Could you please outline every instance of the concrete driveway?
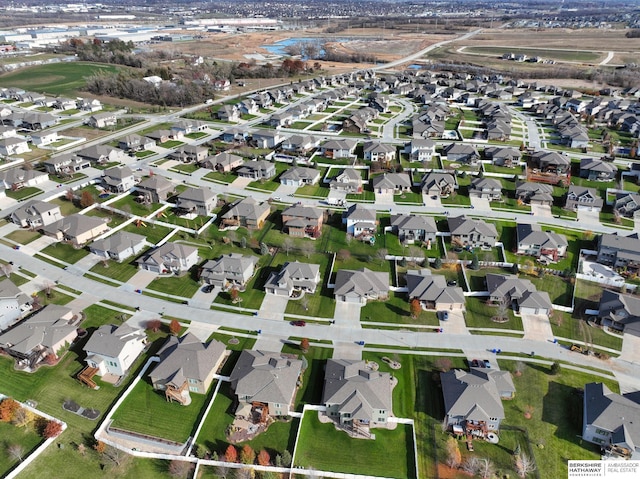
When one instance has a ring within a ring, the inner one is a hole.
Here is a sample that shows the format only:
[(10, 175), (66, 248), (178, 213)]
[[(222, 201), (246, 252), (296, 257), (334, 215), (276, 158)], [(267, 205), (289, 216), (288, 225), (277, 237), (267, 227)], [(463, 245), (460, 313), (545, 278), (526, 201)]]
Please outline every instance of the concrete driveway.
[(578, 222), (582, 225), (590, 225), (588, 224), (594, 225), (594, 231), (600, 226), (599, 211), (594, 211), (578, 210), (577, 212), (578, 218)]
[(552, 340), (554, 336), (548, 317), (544, 315), (522, 314), (522, 321), (525, 334), (524, 335), (524, 339), (529, 339), (539, 341)]
[(154, 273), (144, 270), (140, 270), (131, 278), (129, 280), (123, 287), (128, 287), (133, 290), (146, 288), (152, 281), (158, 277), (158, 275)]
[(640, 337), (636, 336), (632, 334), (624, 334), (624, 336), (621, 355), (619, 356), (619, 360), (626, 361), (633, 363), (640, 363)]
[(393, 194), (383, 193), (377, 193), (376, 191), (375, 196), (375, 201), (376, 205), (388, 205), (392, 206), (394, 203), (394, 196)]
[(362, 359), (362, 354), (363, 346), (358, 345), (354, 342), (338, 341), (333, 341), (333, 346), (334, 348), (332, 357), (338, 359), (349, 359), (358, 360)]
[(258, 315), (262, 318), (280, 320), (284, 319), (284, 313), (288, 303), (289, 298), (285, 296), (281, 296), (270, 294), (266, 294), (259, 311)]
[(551, 211), (551, 207), (546, 205), (531, 205), (531, 211), (533, 214), (533, 216), (540, 217), (553, 218), (552, 212)]
[(444, 333), (455, 334), (470, 334), (466, 326), (464, 315), (462, 311), (448, 311), (448, 321), (440, 321), (440, 326), (443, 330)]
[(483, 211), (490, 211), (491, 209), (490, 204), (490, 200), (489, 199), (474, 197), (470, 197), (471, 204), (474, 209), (477, 209)]
[(425, 194), (423, 192), (422, 196), (424, 205), (428, 207), (434, 208), (438, 208), (442, 207), (442, 205), (441, 200), (439, 196), (434, 197), (433, 199), (431, 195)]
[(336, 305), (334, 313), (334, 320), (336, 325), (343, 326), (348, 326), (352, 328), (360, 328), (360, 321), (361, 305), (359, 304), (336, 301)]
[(238, 177), (229, 185), (235, 188), (245, 188), (247, 185), (253, 181), (252, 179), (248, 178), (240, 177)]
[(252, 349), (257, 350), (275, 352), (281, 351), (284, 344), (282, 337), (276, 335), (272, 335), (260, 334), (257, 339)]

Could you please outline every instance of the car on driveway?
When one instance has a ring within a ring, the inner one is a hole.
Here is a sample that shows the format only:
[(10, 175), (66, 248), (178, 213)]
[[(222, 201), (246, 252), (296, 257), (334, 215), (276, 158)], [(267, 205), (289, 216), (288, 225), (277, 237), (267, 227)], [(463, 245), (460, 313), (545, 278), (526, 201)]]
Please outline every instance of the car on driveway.
[(440, 321), (448, 321), (449, 318), (448, 313), (447, 311), (442, 311), (438, 313)]
[(294, 326), (302, 327), (306, 326), (306, 322), (303, 320), (298, 320), (294, 321), (291, 321), (290, 324)]

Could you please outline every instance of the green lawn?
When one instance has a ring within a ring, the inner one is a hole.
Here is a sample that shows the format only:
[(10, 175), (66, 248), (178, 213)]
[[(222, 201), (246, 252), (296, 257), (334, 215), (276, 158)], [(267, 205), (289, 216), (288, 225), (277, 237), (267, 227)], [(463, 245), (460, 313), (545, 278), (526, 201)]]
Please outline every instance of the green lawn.
[[(206, 418), (196, 442), (212, 452), (217, 452), (222, 458), (229, 443), (226, 438), (225, 432), (228, 426), (233, 422), (232, 395), (228, 381), (224, 382), (221, 386), (212, 408)], [(277, 421), (269, 426), (267, 430), (252, 440), (239, 444), (240, 447), (247, 444), (257, 451), (266, 448), (272, 457), (287, 450), (292, 453), (295, 433), (297, 422), (293, 421)]]
[(360, 321), (384, 322), (400, 324), (412, 324), (438, 326), (439, 322), (434, 311), (422, 311), (419, 317), (415, 319), (411, 318), (409, 303), (406, 294), (391, 292), (388, 300), (384, 301), (376, 301), (368, 302), (365, 306), (361, 308)]
[(75, 263), (89, 254), (89, 250), (84, 248), (76, 249), (72, 245), (65, 243), (54, 243), (41, 250), (41, 254), (45, 254), (70, 264), (75, 264)]
[(169, 140), (167, 141), (158, 145), (160, 146), (169, 149), (184, 145), (184, 142), (177, 140)]
[(532, 276), (524, 274), (520, 274), (520, 278), (529, 280), (534, 284), (538, 291), (546, 291), (549, 295), (552, 303), (564, 306), (571, 306), (571, 301), (573, 293), (573, 286), (569, 280), (565, 280), (559, 276), (548, 274), (545, 275), (541, 278), (537, 276)]
[[(63, 216), (68, 216), (72, 214), (79, 213), (82, 209), (72, 201), (67, 200), (65, 197), (60, 197), (49, 200), (49, 203), (53, 204), (58, 205)], [(97, 198), (97, 195), (94, 196)]]
[(282, 353), (293, 354), (299, 357), (304, 356), (308, 362), (308, 366), (302, 377), (302, 383), (296, 395), (294, 406), (296, 411), (301, 412), (304, 404), (322, 404), (322, 393), (324, 381), (324, 371), (326, 364), (326, 360), (332, 356), (333, 352), (333, 348), (320, 347), (311, 345), (308, 351), (304, 353), (299, 349), (298, 345), (290, 344), (285, 344), (282, 349)]
[(110, 204), (110, 206), (126, 213), (142, 217), (147, 217), (155, 211), (159, 209), (162, 205), (158, 203), (144, 204), (139, 203), (136, 199), (137, 195), (136, 194), (132, 194), (126, 196), (115, 202)]
[(106, 73), (113, 73), (125, 69), (114, 65), (86, 62), (62, 62), (22, 68), (15, 72), (3, 74), (2, 79), (4, 85), (18, 85), (22, 88), (48, 94), (65, 96), (74, 98), (82, 95), (82, 91), (85, 85), (85, 78), (95, 74)]
[(316, 412), (309, 412), (303, 417), (295, 460), (295, 466), (310, 467), (316, 470), (360, 474), (408, 479), (416, 477), (413, 456), (413, 444), (411, 425), (398, 425), (396, 430), (374, 429), (376, 440), (352, 439), (344, 432), (336, 430), (332, 423), (321, 424)]
[(423, 204), (423, 199), (421, 193), (407, 192), (402, 194), (393, 196), (394, 203), (402, 204), (403, 203), (413, 203), (421, 205)]
[(166, 400), (163, 392), (154, 391), (147, 374), (129, 394), (113, 416), (113, 427), (161, 438), (177, 442), (185, 442), (195, 429), (199, 417), (204, 407), (207, 396), (200, 394), (190, 394), (192, 402), (189, 406), (183, 406), (176, 402)]
[(458, 190), (445, 198), (441, 198), (441, 203), (445, 206), (449, 205), (456, 206), (470, 206), (471, 202), (468, 193), (468, 186), (460, 186)]
[(25, 245), (37, 239), (41, 236), (39, 232), (26, 229), (20, 229), (11, 232), (5, 237), (17, 243)]
[(22, 447), (23, 453), (23, 459), (44, 440), (36, 433), (32, 424), (19, 428), (9, 423), (0, 422), (0, 437), (4, 438), (0, 443), (4, 451), (0, 456), (0, 474), (5, 475), (9, 470), (18, 465), (19, 461), (9, 455), (7, 448), (14, 445)]
[(237, 177), (234, 173), (228, 172), (230, 173), (222, 173), (215, 171), (213, 171), (207, 174), (202, 178), (206, 180), (228, 184), (232, 183)]
[(496, 312), (496, 307), (485, 303), (486, 298), (470, 297), (466, 297), (466, 304), (465, 321), (468, 328), (474, 328), (510, 329), (516, 331), (523, 331), (523, 327), (521, 318), (514, 315), (511, 309), (508, 310), (509, 321), (502, 323), (498, 323), (491, 320)]
[(317, 185), (306, 185), (297, 189), (294, 196), (299, 196), (320, 197), (325, 198), (329, 195), (330, 189), (326, 187)]
[(191, 298), (197, 291), (201, 285), (194, 277), (194, 273), (190, 272), (181, 276), (162, 277), (158, 277), (151, 282), (146, 288), (184, 298)]
[(140, 226), (136, 226), (134, 222), (123, 228), (123, 232), (124, 231), (141, 235), (145, 236), (150, 243), (156, 244), (169, 234), (173, 230), (167, 227), (155, 225), (150, 223), (141, 224)]
[(135, 260), (119, 262), (111, 260), (107, 260), (106, 262), (99, 262), (90, 269), (91, 272), (125, 283), (132, 277), (135, 275), (138, 270), (137, 266), (133, 261)]
[(43, 191), (35, 187), (25, 187), (15, 190), (9, 189), (5, 191), (6, 196), (15, 200), (20, 201), (25, 200), (32, 197), (37, 195), (43, 192)]

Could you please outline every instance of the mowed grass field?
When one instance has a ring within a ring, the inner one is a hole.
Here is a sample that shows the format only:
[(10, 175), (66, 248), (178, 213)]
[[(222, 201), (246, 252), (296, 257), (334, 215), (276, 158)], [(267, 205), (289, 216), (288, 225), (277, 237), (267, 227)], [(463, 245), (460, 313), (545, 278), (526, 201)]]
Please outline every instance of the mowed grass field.
[(567, 49), (518, 47), (504, 46), (484, 46), (474, 47), (469, 46), (464, 49), (465, 53), (495, 56), (500, 56), (506, 53), (511, 53), (515, 55), (523, 54), (532, 57), (536, 56), (541, 58), (573, 62), (592, 62), (599, 61), (604, 58), (605, 53), (600, 51), (584, 51)]
[(60, 95), (73, 97), (77, 96), (85, 84), (85, 78), (100, 72), (114, 73), (123, 67), (112, 65), (84, 62), (67, 62), (29, 67), (18, 71), (0, 75), (0, 86), (7, 87), (15, 86), (28, 90), (56, 95)]

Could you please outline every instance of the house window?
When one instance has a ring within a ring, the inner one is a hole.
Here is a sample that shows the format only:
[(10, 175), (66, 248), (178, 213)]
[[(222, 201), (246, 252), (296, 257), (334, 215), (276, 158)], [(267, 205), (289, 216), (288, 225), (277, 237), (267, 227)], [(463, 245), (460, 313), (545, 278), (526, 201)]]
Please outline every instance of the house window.
[(607, 435), (609, 434), (608, 431), (607, 431), (600, 429), (596, 429), (595, 433), (599, 435)]
[(190, 386), (189, 388), (190, 392), (198, 392), (198, 388), (193, 386)]
[(196, 384), (197, 382), (197, 380), (192, 378), (188, 379), (188, 382), (191, 384)]
[(351, 416), (351, 414), (349, 413), (344, 413), (343, 416), (345, 418), (350, 418)]

